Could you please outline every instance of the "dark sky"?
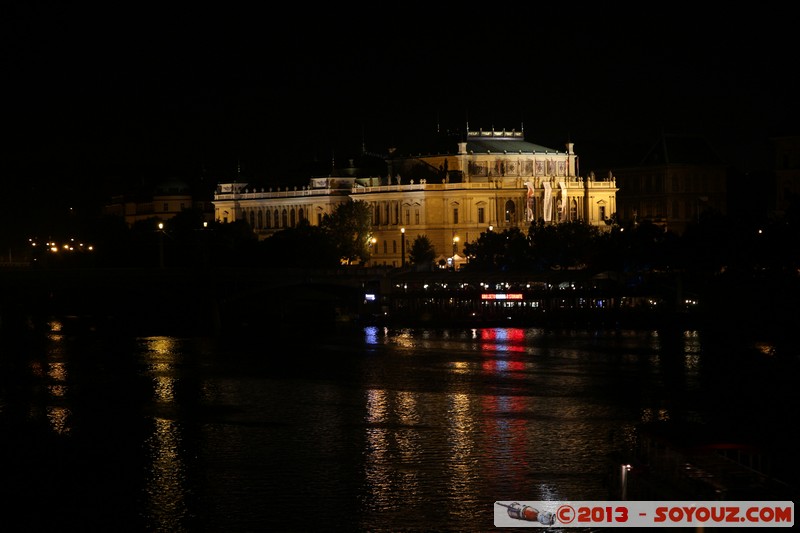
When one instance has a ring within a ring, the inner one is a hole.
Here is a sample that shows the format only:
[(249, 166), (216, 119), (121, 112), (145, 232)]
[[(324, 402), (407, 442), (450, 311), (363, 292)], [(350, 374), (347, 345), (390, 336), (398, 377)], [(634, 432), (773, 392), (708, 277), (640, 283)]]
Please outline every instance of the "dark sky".
[(388, 146), (412, 141), (424, 130), (465, 128), (525, 128), (527, 141), (561, 149), (571, 140), (582, 159), (582, 168), (616, 164), (607, 160), (619, 147), (652, 145), (660, 132), (705, 135), (726, 161), (746, 171), (768, 166), (763, 149), (769, 136), (798, 133), (796, 46), (788, 17), (723, 11), (701, 16), (689, 9), (648, 7), (648, 13), (610, 8), (560, 4), (551, 8), (490, 5), (448, 11), (410, 5), (368, 6), (348, 12), (323, 12), (309, 4), (275, 7), (263, 3), (176, 7), (144, 3), (108, 3), (76, 8), (56, 2), (16, 2), (5, 3), (1, 18), (5, 93), (2, 116), (6, 138), (1, 156), (5, 183), (24, 184), (25, 191), (58, 190), (60, 198), (101, 194), (127, 183), (170, 175), (192, 178), (203, 173), (213, 181), (230, 179), (239, 163), (243, 175), (278, 184), (306, 177), (296, 163), (357, 153), (363, 141), (369, 151), (384, 152)]

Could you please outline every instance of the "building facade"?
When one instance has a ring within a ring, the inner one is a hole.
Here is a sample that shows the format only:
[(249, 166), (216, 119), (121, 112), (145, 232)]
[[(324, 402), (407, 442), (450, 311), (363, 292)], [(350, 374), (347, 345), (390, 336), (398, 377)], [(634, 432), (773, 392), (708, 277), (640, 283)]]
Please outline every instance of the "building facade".
[(772, 211), (779, 215), (784, 215), (787, 208), (800, 197), (800, 136), (784, 136), (771, 138), (773, 153), (773, 167), (776, 183)]
[(727, 191), (728, 169), (703, 138), (683, 135), (662, 135), (637, 165), (618, 167), (613, 171), (620, 188), (618, 200), (619, 209), (618, 216), (621, 221), (632, 222), (649, 221), (681, 235), (690, 224), (697, 223), (703, 211), (712, 211), (727, 215)]
[(206, 191), (197, 191), (184, 181), (173, 177), (158, 183), (153, 190), (149, 189), (128, 194), (121, 194), (113, 196), (108, 204), (103, 207), (103, 214), (117, 216), (123, 219), (129, 227), (139, 222), (152, 219), (167, 221), (187, 209), (195, 209), (203, 214), (204, 219), (211, 220), (209, 200)]
[(219, 183), (213, 201), (216, 221), (224, 223), (245, 219), (261, 239), (283, 229), (296, 226), (303, 219), (316, 226), (342, 202), (361, 200), (372, 207), (371, 265), (401, 266), (407, 259), (411, 244), (419, 236), (427, 236), (437, 253), (437, 259), (446, 261), (456, 268), (466, 261), (463, 252), (464, 244), (477, 240), (482, 232), (519, 228), (526, 231), (533, 222), (558, 223), (577, 219), (605, 229), (616, 208), (617, 183), (612, 175), (602, 180), (578, 175), (578, 157), (571, 142), (563, 152), (525, 141), (523, 131), (468, 131), (466, 137), (427, 154), (405, 155), (393, 150), (385, 158), (385, 173), (373, 175), (351, 175), (341, 172), (322, 177), (312, 177), (308, 186), (269, 190), (243, 183)]

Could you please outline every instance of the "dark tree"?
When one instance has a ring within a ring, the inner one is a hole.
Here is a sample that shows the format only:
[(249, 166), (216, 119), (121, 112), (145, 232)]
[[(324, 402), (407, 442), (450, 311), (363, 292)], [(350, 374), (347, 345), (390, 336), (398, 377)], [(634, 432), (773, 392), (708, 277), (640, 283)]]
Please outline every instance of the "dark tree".
[(598, 250), (600, 230), (594, 226), (580, 220), (551, 224), (540, 220), (530, 226), (528, 237), (535, 264), (539, 269), (556, 268), (563, 268), (587, 266), (593, 262)]
[(369, 260), (369, 239), (372, 233), (372, 212), (369, 204), (363, 201), (350, 201), (338, 205), (332, 213), (324, 216), (320, 226), (335, 245), (339, 252), (342, 262), (350, 264), (357, 260), (365, 262)]
[(317, 226), (312, 226), (305, 218), (295, 228), (288, 228), (277, 232), (260, 243), (258, 253), (258, 263), (268, 266), (274, 266), (308, 268), (334, 268), (340, 265), (340, 257), (338, 248), (323, 229)]
[(415, 265), (420, 270), (425, 270), (432, 269), (436, 255), (436, 252), (429, 238), (425, 235), (418, 235), (414, 240), (411, 246), (410, 253), (410, 262)]

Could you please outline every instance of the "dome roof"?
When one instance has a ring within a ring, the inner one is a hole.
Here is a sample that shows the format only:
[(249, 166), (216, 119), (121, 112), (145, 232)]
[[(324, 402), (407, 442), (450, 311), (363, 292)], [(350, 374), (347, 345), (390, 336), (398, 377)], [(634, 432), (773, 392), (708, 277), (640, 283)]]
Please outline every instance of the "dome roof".
[(188, 183), (176, 177), (170, 177), (156, 185), (155, 192), (156, 195), (190, 194), (191, 188)]

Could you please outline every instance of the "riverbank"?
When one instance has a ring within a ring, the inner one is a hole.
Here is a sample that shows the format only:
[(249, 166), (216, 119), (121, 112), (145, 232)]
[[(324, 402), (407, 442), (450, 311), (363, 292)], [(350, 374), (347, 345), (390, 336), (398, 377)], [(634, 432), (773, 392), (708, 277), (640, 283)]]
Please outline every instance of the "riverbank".
[(369, 325), (399, 327), (425, 326), (488, 327), (512, 327), (533, 326), (562, 327), (708, 329), (723, 332), (793, 339), (798, 320), (792, 306), (800, 295), (797, 276), (731, 277), (710, 279), (700, 283), (677, 276), (659, 276), (637, 286), (608, 274), (600, 276), (582, 272), (563, 272), (545, 275), (531, 274), (424, 273), (361, 269), (357, 270), (199, 269), (11, 269), (0, 271), (0, 328), (36, 327), (52, 317), (82, 317), (96, 328), (141, 334), (234, 335), (285, 327), (325, 328)]

